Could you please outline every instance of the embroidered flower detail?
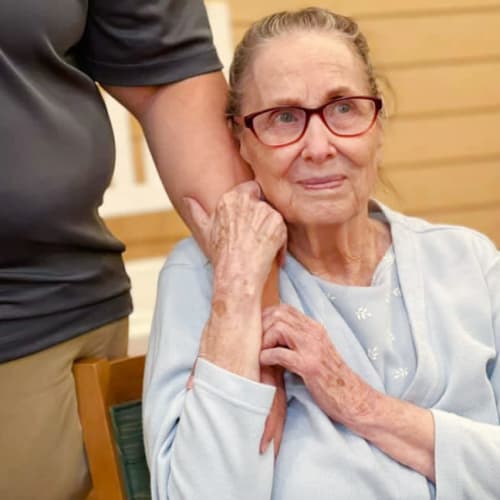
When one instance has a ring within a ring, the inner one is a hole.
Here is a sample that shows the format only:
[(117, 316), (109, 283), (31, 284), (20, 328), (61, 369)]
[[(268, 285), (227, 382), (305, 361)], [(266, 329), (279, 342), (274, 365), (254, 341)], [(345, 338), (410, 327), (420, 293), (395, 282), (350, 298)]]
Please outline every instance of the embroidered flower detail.
[(395, 338), (395, 337), (391, 330), (387, 330), (386, 335), (388, 339), (391, 343), (394, 342)]
[(377, 357), (378, 359), (380, 353), (378, 347), (376, 346), (371, 348), (370, 347), (367, 351), (367, 354), (369, 358), (373, 361), (377, 360)]
[(392, 292), (392, 293), (394, 296), (399, 297), (401, 296), (401, 291), (399, 287), (396, 287)]
[(393, 378), (396, 380), (404, 378), (409, 374), (408, 368), (399, 368), (394, 370), (393, 371)]
[(389, 304), (391, 299), (391, 292), (387, 292), (386, 296), (384, 300), (385, 300), (385, 303)]
[(361, 321), (361, 320), (365, 320), (373, 315), (368, 311), (369, 310), (365, 307), (359, 307), (355, 312), (357, 319)]
[(334, 301), (336, 298), (332, 293), (328, 292), (326, 293), (328, 294), (326, 294), (329, 300)]

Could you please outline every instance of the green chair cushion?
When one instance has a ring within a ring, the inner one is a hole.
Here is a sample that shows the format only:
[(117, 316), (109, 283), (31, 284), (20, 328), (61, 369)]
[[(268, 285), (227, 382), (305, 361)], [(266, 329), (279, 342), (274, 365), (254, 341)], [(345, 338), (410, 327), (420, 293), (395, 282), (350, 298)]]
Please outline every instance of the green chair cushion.
[(127, 494), (129, 500), (147, 500), (151, 499), (150, 487), (150, 477), (145, 455), (143, 440), (142, 417), (142, 402), (139, 400), (116, 405), (110, 407), (111, 418), (118, 455), (125, 483)]

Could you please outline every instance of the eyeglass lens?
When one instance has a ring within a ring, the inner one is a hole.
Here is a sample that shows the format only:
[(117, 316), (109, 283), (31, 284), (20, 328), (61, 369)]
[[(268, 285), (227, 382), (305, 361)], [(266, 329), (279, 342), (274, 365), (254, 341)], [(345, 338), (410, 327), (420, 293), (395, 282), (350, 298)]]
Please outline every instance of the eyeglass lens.
[[(334, 134), (348, 136), (362, 134), (370, 127), (377, 111), (375, 103), (371, 99), (347, 98), (328, 103), (315, 111), (321, 114), (324, 122)], [(269, 145), (280, 145), (292, 142), (300, 137), (307, 125), (308, 119), (308, 114), (315, 114), (298, 107), (280, 107), (255, 116), (253, 123), (255, 132), (261, 141)]]

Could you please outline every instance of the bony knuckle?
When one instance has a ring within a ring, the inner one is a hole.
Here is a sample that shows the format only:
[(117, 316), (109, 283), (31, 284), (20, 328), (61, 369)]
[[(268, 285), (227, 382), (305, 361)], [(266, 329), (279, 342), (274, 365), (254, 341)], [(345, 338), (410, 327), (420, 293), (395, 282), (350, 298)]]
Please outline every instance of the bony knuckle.
[(283, 311), (281, 305), (275, 308), (272, 313), (272, 316), (275, 324), (279, 321), (281, 321), (284, 315), (283, 316)]

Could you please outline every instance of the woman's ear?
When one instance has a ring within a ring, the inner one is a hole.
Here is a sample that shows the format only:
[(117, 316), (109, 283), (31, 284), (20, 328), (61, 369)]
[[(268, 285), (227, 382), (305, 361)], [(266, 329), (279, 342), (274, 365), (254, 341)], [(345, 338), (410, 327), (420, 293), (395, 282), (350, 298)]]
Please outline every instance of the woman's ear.
[(250, 163), (249, 160), (248, 150), (244, 141), (242, 141), (239, 139), (237, 139), (238, 146), (240, 154), (245, 161), (245, 162), (249, 164)]
[(246, 156), (242, 153), (243, 148), (242, 143), (240, 139), (240, 134), (232, 132), (232, 135), (236, 150), (238, 151), (241, 159), (240, 164), (244, 172), (243, 176), (248, 179), (254, 179), (254, 173)]
[(247, 158), (243, 155), (242, 148), (242, 143), (241, 139), (242, 131), (243, 131), (241, 125), (232, 119), (228, 119), (228, 128), (230, 129), (231, 133), (232, 136), (237, 149), (239, 150), (240, 154), (247, 163), (249, 163), (248, 162)]
[(247, 166), (248, 172), (253, 179), (254, 173), (251, 167), (249, 152), (244, 139), (243, 134), (244, 130), (240, 123), (237, 123), (234, 119), (229, 121), (228, 121), (232, 136), (236, 147), (239, 152), (241, 157)]
[(250, 160), (250, 156), (249, 152), (248, 147), (245, 140), (242, 136), (243, 135), (243, 131), (241, 130), (235, 134), (235, 139), (237, 142), (237, 144), (240, 154), (247, 164), (251, 164)]

